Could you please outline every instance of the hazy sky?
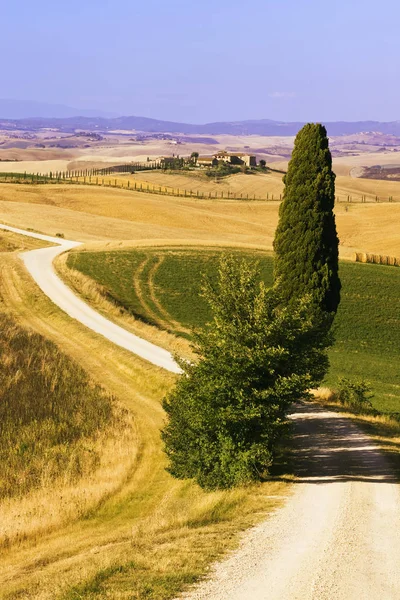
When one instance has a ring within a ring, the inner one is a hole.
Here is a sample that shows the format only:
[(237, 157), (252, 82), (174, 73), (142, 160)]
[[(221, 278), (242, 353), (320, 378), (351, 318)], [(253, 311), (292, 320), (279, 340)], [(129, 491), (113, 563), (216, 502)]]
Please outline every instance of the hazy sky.
[(27, 99), (157, 118), (198, 123), (213, 121), (267, 118), (282, 120), (400, 120), (400, 3), (396, 0), (257, 0), (69, 0), (63, 3), (52, 0), (2, 0), (0, 50), (1, 58), (0, 98)]

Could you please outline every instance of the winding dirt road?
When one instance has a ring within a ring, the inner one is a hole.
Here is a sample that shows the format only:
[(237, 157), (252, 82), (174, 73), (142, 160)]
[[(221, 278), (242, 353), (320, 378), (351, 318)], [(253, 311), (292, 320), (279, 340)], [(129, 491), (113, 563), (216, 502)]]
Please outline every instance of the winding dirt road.
[[(209, 578), (181, 598), (187, 600), (400, 600), (400, 494), (398, 480), (393, 471), (389, 460), (353, 422), (337, 413), (325, 411), (311, 402), (298, 407), (291, 416), (295, 430), (295, 491), (286, 503), (270, 518), (244, 535), (240, 548), (225, 560), (213, 567)], [(131, 334), (100, 315), (77, 297), (56, 275), (52, 263), (57, 255), (78, 245), (74, 242), (0, 225), (4, 229), (53, 243), (58, 245), (22, 253), (21, 257), (30, 273), (43, 292), (67, 314), (116, 344), (169, 371), (179, 373), (179, 367), (168, 352)]]
[(399, 485), (387, 458), (351, 420), (333, 412), (328, 412), (311, 403), (300, 407), (292, 416), (295, 428), (295, 469), (297, 477), (294, 494), (270, 519), (246, 533), (238, 551), (212, 569), (211, 577), (192, 592), (183, 596), (187, 600), (398, 600), (400, 596), (400, 498)]
[(81, 244), (82, 243), (44, 235), (1, 224), (0, 229), (9, 231), (51, 243), (56, 245), (21, 253), (20, 255), (28, 271), (40, 288), (51, 300), (55, 304), (72, 318), (121, 347), (135, 354), (151, 363), (174, 373), (179, 373), (180, 369), (169, 352), (127, 331), (101, 315), (73, 293), (71, 289), (63, 283), (54, 270), (53, 263), (56, 256)]

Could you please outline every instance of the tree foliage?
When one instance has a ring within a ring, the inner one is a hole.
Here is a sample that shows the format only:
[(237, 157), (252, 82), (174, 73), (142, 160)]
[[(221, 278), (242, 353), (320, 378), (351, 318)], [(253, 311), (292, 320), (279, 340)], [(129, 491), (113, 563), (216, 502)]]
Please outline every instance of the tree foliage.
[(195, 478), (201, 486), (210, 489), (225, 488), (259, 479), (266, 475), (274, 457), (274, 449), (284, 426), (286, 412), (291, 403), (306, 395), (306, 390), (314, 383), (310, 371), (322, 377), (327, 367), (324, 341), (315, 337), (308, 301), (303, 299), (289, 308), (283, 306), (275, 290), (266, 290), (255, 265), (229, 257), (223, 257), (220, 264), (218, 284), (205, 283), (204, 294), (212, 309), (213, 321), (202, 331), (196, 334), (194, 349), (199, 358), (194, 364), (180, 361), (184, 374), (163, 402), (169, 420), (162, 434), (169, 461), (169, 471), (177, 478)]
[(338, 239), (333, 211), (335, 196), (335, 175), (332, 170), (332, 161), (326, 129), (322, 125), (309, 123), (298, 133), (288, 171), (284, 178), (285, 188), (284, 199), (280, 209), (280, 218), (274, 243), (276, 257), (275, 266), (275, 277), (285, 303), (294, 301), (308, 294), (312, 296), (315, 320), (323, 321), (328, 329), (339, 306), (341, 286), (338, 271)]

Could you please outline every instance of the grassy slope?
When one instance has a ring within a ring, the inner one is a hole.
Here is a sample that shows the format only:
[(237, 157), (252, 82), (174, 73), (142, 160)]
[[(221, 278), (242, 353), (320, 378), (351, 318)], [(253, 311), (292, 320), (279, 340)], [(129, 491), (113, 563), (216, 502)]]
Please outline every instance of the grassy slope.
[(139, 449), (134, 468), (119, 489), (85, 518), (68, 524), (38, 538), (22, 539), (18, 545), (0, 549), (0, 598), (53, 600), (59, 598), (98, 598), (129, 599), (133, 597), (159, 600), (174, 597), (179, 589), (203, 573), (210, 562), (237, 542), (236, 533), (264, 516), (281, 502), (281, 497), (288, 492), (288, 484), (273, 482), (229, 492), (205, 493), (192, 483), (173, 480), (164, 470), (165, 464), (159, 433), (164, 418), (160, 403), (165, 392), (175, 382), (173, 376), (142, 361), (91, 332), (66, 316), (41, 294), (13, 255), (2, 262), (2, 293), (5, 304), (16, 314), (23, 324), (56, 341), (63, 351), (82, 364), (94, 379), (103, 383), (133, 414), (139, 443)]
[(0, 420), (2, 424), (0, 432), (0, 499), (26, 494), (33, 488), (40, 486), (44, 475), (48, 482), (56, 481), (64, 473), (66, 480), (75, 481), (86, 472), (94, 471), (99, 453), (87, 444), (113, 420), (113, 399), (98, 387), (91, 384), (83, 370), (59, 351), (56, 346), (39, 336), (20, 327), (4, 313), (0, 313), (0, 320), (2, 335), (0, 339), (0, 379), (2, 383), (0, 393)]
[(31, 238), (13, 233), (5, 230), (0, 230), (0, 252), (18, 252), (35, 249), (51, 245), (47, 242), (42, 241), (37, 239)]
[[(199, 295), (202, 272), (215, 278), (218, 252), (207, 250), (140, 250), (101, 252), (78, 252), (70, 254), (68, 264), (96, 280), (118, 302), (142, 319), (184, 336), (190, 327), (203, 325), (210, 316), (207, 306)], [(343, 262), (340, 267), (343, 286), (342, 301), (335, 325), (337, 341), (330, 353), (331, 367), (327, 383), (334, 386), (338, 376), (362, 377), (371, 381), (376, 394), (375, 405), (384, 411), (400, 411), (399, 361), (400, 357), (400, 299), (397, 294), (400, 281), (400, 272), (397, 268)], [(258, 252), (263, 278), (269, 285), (272, 281), (272, 257)]]

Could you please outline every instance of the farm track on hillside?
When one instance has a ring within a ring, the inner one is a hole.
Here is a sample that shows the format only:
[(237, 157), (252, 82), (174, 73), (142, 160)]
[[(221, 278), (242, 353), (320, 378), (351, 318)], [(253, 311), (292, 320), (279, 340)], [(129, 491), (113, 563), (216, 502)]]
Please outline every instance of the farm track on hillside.
[(240, 549), (213, 569), (211, 578), (193, 592), (182, 596), (186, 600), (334, 600), (398, 600), (400, 587), (400, 486), (388, 459), (350, 419), (312, 404), (298, 406), (292, 417), (295, 428), (295, 494), (268, 520), (245, 534)]
[(178, 374), (180, 370), (170, 353), (132, 334), (105, 318), (76, 296), (61, 280), (55, 272), (52, 265), (53, 261), (59, 254), (80, 245), (80, 243), (29, 232), (0, 224), (0, 228), (5, 230), (35, 238), (58, 245), (22, 253), (21, 257), (28, 271), (44, 293), (58, 306), (70, 316), (111, 341), (159, 367), (163, 368)]

